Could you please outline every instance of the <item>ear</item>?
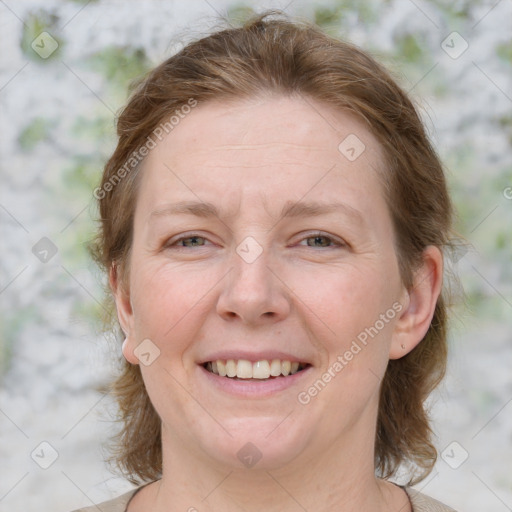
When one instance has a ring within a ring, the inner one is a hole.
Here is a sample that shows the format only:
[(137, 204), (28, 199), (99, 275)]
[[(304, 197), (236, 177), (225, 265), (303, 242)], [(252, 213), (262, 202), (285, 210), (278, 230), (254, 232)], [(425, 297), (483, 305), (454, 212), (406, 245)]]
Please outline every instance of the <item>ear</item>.
[(119, 266), (114, 262), (111, 267), (109, 275), (109, 282), (115, 301), (118, 319), (121, 327), (127, 339), (123, 342), (122, 349), (123, 355), (128, 362), (132, 364), (139, 364), (139, 360), (135, 355), (133, 351), (135, 347), (134, 328), (134, 318), (133, 311), (130, 299), (130, 295), (125, 286), (119, 273)]
[(414, 281), (412, 287), (404, 292), (402, 303), (404, 307), (394, 329), (389, 355), (390, 359), (398, 359), (406, 355), (418, 345), (427, 333), (433, 317), (437, 300), (441, 292), (443, 271), (443, 257), (440, 249), (435, 246), (428, 246), (423, 253), (423, 262), (414, 275)]

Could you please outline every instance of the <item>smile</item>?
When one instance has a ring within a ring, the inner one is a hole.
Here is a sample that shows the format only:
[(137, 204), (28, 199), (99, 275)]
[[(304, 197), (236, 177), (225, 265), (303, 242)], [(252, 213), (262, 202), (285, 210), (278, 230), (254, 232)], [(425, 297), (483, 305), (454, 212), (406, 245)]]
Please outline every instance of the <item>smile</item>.
[(206, 370), (213, 374), (234, 379), (257, 379), (262, 380), (293, 375), (307, 368), (310, 364), (293, 361), (276, 359), (268, 360), (261, 360), (254, 362), (244, 359), (236, 360), (232, 359), (220, 360), (206, 362), (203, 366)]

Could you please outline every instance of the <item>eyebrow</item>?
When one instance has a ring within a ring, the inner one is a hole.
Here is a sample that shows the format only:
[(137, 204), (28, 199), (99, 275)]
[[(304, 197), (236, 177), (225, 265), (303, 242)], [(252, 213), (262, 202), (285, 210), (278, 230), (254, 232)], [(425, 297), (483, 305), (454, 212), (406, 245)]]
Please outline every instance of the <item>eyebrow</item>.
[(206, 218), (215, 216), (219, 218), (219, 213), (216, 207), (211, 203), (199, 201), (183, 201), (177, 203), (169, 204), (159, 209), (152, 211), (149, 218), (155, 217), (185, 214)]
[[(364, 219), (362, 213), (349, 205), (344, 203), (327, 203), (317, 202), (287, 201), (284, 205), (279, 216), (279, 220), (286, 218), (311, 217), (319, 216), (331, 213), (340, 212), (360, 224), (364, 224)], [(159, 209), (152, 211), (149, 218), (164, 216), (181, 215), (191, 215), (203, 218), (220, 217), (220, 212), (214, 204), (208, 202), (198, 201), (184, 201), (176, 203), (169, 204)]]
[(323, 215), (331, 213), (342, 212), (347, 216), (360, 223), (363, 223), (364, 219), (362, 213), (354, 208), (345, 203), (330, 203), (293, 201), (289, 201), (285, 203), (280, 215), (280, 219), (290, 217), (310, 217)]

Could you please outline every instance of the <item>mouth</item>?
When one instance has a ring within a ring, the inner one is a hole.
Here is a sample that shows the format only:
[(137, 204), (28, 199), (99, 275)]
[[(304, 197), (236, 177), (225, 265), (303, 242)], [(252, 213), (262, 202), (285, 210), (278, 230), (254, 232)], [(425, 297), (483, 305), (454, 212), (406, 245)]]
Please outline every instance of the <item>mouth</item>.
[(262, 381), (281, 378), (285, 378), (305, 370), (311, 365), (307, 363), (285, 360), (276, 359), (268, 360), (261, 360), (254, 362), (244, 359), (237, 360), (231, 359), (226, 360), (218, 360), (205, 362), (202, 366), (209, 372), (213, 374), (235, 380), (257, 380)]

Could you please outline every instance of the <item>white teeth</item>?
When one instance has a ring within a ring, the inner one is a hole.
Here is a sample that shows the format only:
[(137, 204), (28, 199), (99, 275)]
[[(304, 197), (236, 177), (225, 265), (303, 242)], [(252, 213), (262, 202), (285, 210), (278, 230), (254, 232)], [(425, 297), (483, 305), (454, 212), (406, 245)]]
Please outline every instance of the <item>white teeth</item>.
[(270, 375), (276, 377), (280, 375), (281, 375), (281, 361), (277, 359), (273, 359), (270, 366)]
[(270, 376), (270, 366), (267, 360), (263, 360), (257, 362), (252, 365), (252, 378), (259, 379), (268, 379)]
[(217, 371), (215, 372), (214, 370), (213, 373), (218, 373), (220, 376), (224, 377), (227, 375), (226, 366), (224, 362), (220, 360), (218, 360), (216, 361)]
[(235, 377), (237, 372), (237, 365), (235, 361), (233, 360), (227, 360), (226, 363), (226, 372), (228, 377)]
[(246, 360), (239, 360), (237, 364), (237, 368), (236, 375), (239, 378), (252, 378), (253, 376), (252, 364), (250, 361)]
[(206, 370), (223, 377), (227, 377), (245, 379), (257, 379), (264, 380), (273, 377), (293, 375), (305, 367), (305, 365), (295, 361), (284, 360), (274, 359), (270, 361), (266, 360), (262, 360), (252, 363), (248, 360), (233, 360), (231, 359), (226, 361), (222, 360), (211, 361), (206, 364)]

